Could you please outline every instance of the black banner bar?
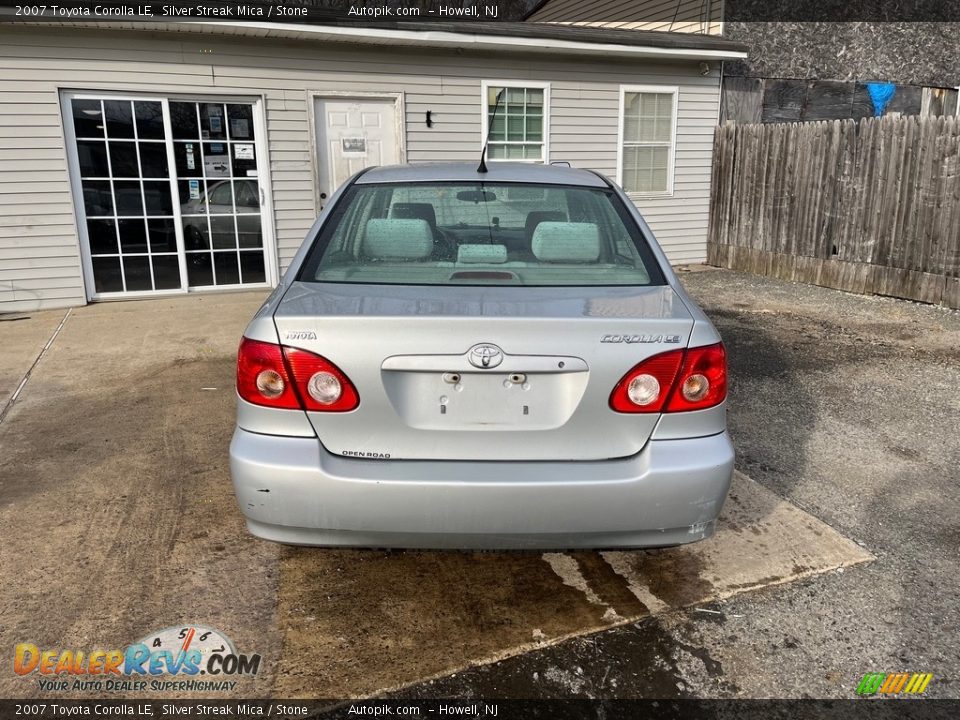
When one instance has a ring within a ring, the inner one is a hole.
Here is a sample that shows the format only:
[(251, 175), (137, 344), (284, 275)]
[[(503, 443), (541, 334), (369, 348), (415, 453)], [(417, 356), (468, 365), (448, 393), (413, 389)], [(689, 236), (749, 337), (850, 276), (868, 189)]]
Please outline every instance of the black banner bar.
[(647, 720), (779, 720), (936, 720), (960, 717), (960, 700), (887, 699), (865, 698), (852, 700), (462, 700), (259, 700), (72, 700), (66, 699), (0, 700), (0, 718), (61, 718), (80, 717), (113, 718), (323, 718), (330, 720), (356, 720), (360, 718), (436, 718), (444, 720), (459, 718), (494, 720)]
[(0, 17), (6, 20), (25, 21), (193, 21), (308, 23), (350, 23), (450, 21), (522, 21), (536, 4), (534, 0), (389, 0), (360, 2), (345, 0), (168, 0), (140, 2), (125, 0), (40, 0), (34, 2), (14, 2), (2, 0), (0, 4)]
[(960, 3), (955, 0), (724, 0), (722, 17), (706, 14), (707, 3), (691, 3), (687, 0), (671, 0), (667, 3), (639, 1), (614, 3), (586, 0), (577, 5), (566, 4), (548, 13), (550, 1), (534, 0), (170, 0), (139, 2), (132, 0), (0, 0), (0, 21), (170, 21), (320, 23), (364, 24), (390, 22), (514, 22), (535, 19), (546, 19), (552, 22), (599, 23), (652, 23), (665, 30), (691, 23), (740, 22), (919, 22), (960, 21)]

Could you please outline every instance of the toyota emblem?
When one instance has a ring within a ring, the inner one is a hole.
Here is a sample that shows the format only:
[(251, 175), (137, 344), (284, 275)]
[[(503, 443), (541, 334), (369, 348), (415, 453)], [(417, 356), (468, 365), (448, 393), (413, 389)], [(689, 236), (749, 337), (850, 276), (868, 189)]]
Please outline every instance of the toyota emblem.
[(477, 368), (486, 369), (496, 368), (503, 361), (504, 355), (501, 349), (495, 345), (489, 344), (478, 344), (471, 348), (468, 353), (469, 362)]

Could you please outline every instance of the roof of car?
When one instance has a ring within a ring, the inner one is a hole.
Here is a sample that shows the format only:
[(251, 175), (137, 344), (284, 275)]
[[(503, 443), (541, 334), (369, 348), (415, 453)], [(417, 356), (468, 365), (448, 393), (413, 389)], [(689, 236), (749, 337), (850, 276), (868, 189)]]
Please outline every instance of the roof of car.
[(487, 161), (488, 173), (477, 173), (479, 159), (468, 163), (448, 163), (397, 165), (371, 168), (356, 180), (357, 184), (448, 181), (497, 182), (513, 182), (606, 187), (607, 183), (602, 177), (592, 172), (565, 166), (495, 161)]

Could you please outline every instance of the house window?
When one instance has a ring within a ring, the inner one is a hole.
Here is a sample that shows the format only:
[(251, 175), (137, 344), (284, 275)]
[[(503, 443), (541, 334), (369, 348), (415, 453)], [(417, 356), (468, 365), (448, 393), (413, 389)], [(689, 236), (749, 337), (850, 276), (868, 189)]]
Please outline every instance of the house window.
[[(485, 139), (489, 128), (488, 157), (493, 160), (511, 160), (545, 162), (547, 157), (549, 87), (544, 84), (525, 83), (519, 86), (503, 83), (484, 83), (484, 118), (483, 129)], [(502, 94), (498, 107), (496, 98), (502, 90)]]
[(629, 193), (662, 194), (673, 194), (673, 176), (677, 96), (677, 88), (652, 88), (626, 87), (622, 89), (621, 106), (622, 136), (621, 140), (619, 177), (622, 188)]

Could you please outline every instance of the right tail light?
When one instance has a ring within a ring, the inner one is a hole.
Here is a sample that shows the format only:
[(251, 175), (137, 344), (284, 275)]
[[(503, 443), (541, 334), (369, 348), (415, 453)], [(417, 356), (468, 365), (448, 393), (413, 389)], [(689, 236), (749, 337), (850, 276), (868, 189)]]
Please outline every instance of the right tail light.
[(722, 342), (714, 345), (683, 350), (675, 350), (653, 356), (636, 365), (618, 382), (610, 396), (609, 404), (612, 410), (623, 413), (648, 413), (681, 412), (705, 409), (718, 405), (726, 398), (727, 390), (726, 356)]

